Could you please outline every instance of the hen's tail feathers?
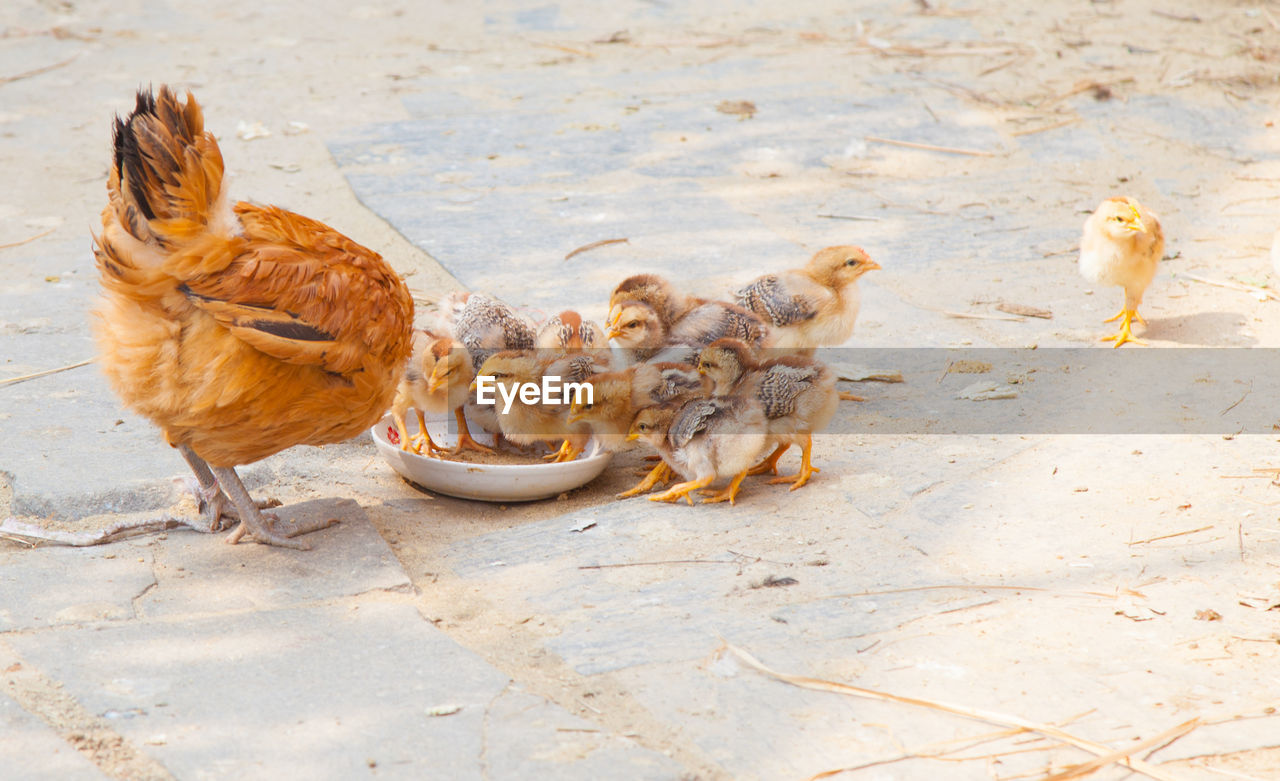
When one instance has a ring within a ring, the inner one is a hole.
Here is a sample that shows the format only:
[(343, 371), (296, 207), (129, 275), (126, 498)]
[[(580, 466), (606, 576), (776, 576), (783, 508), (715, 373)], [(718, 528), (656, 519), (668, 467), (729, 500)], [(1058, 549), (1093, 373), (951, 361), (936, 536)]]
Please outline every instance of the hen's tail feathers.
[(183, 104), (167, 86), (162, 86), (157, 97), (150, 89), (138, 91), (135, 109), (124, 119), (116, 118), (113, 131), (114, 164), (108, 184), (111, 202), (122, 225), (141, 242), (154, 241), (163, 246), (179, 244), (207, 230), (229, 230), (232, 226), (220, 224), (231, 214), (222, 196), (223, 160), (214, 136), (204, 130), (201, 108), (189, 91)]

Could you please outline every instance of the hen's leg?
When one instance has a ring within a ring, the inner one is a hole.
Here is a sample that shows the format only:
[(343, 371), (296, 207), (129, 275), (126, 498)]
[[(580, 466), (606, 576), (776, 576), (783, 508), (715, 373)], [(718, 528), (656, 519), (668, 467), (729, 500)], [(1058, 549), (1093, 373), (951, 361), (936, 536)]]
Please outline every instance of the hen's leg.
[(230, 467), (210, 467), (239, 512), (240, 524), (227, 538), (228, 543), (235, 544), (249, 532), (257, 542), (307, 551), (309, 546), (289, 538), (332, 526), (338, 522), (334, 519), (319, 519), (306, 524), (292, 526), (283, 536), (275, 530), (274, 525), (280, 519), (274, 514), (264, 514), (248, 493), (234, 469)]
[(208, 464), (189, 447), (185, 445), (179, 445), (178, 449), (194, 473), (199, 484), (199, 489), (196, 493), (200, 513), (208, 523), (208, 532), (212, 533), (226, 530), (239, 518), (234, 506), (228, 506), (228, 500)]

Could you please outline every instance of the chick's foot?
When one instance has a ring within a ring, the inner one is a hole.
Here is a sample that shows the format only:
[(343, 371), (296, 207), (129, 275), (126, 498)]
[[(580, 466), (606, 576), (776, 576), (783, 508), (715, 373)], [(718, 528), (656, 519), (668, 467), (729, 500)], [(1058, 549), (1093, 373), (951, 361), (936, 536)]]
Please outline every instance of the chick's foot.
[(1123, 310), (1122, 312), (1104, 322), (1111, 322), (1117, 319), (1121, 320), (1120, 331), (1116, 334), (1102, 337), (1101, 341), (1115, 341), (1114, 347), (1118, 348), (1122, 345), (1130, 342), (1146, 346), (1146, 342), (1133, 337), (1131, 330), (1132, 321), (1135, 317), (1145, 325), (1144, 321), (1137, 314), (1136, 310)]
[(720, 491), (710, 492), (702, 499), (703, 503), (717, 503), (727, 501), (732, 505), (736, 503), (736, 497), (740, 489), (741, 484), (750, 471), (750, 470), (739, 473), (734, 477), (728, 486)]
[(663, 492), (647, 498), (651, 501), (676, 502), (683, 498), (692, 506), (693, 502), (690, 494), (710, 484), (714, 478), (710, 477), (679, 483)]
[(659, 482), (667, 483), (674, 474), (664, 462), (660, 462), (651, 469), (643, 480), (631, 489), (617, 494), (617, 498), (626, 498), (646, 492)]

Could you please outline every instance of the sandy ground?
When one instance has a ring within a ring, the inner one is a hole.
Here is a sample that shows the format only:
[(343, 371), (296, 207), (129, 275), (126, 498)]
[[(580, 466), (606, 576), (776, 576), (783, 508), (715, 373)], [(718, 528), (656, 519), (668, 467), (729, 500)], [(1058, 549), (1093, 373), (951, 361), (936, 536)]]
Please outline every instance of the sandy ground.
[[(873, 346), (1088, 346), (1120, 297), (1089, 290), (1071, 266), (1083, 210), (1122, 187), (1161, 211), (1170, 240), (1168, 260), (1147, 301), (1150, 348), (1280, 346), (1276, 303), (1250, 293), (1273, 278), (1266, 255), (1277, 220), (1280, 10), (1275, 3), (1045, 2), (995, 13), (963, 3), (713, 3), (649, 18), (640, 6), (566, 2), (553, 6), (561, 25), (520, 25), (548, 7), (536, 4), (223, 2), (178, 14), (156, 2), (19, 2), (0, 9), (0, 145), (8, 172), (0, 209), (0, 251), (23, 261), (3, 276), (12, 293), (43, 294), (65, 276), (80, 285), (70, 299), (83, 306), (93, 283), (87, 240), (103, 201), (110, 117), (129, 108), (138, 84), (167, 82), (195, 90), (221, 143), (237, 193), (319, 218), (384, 254), (404, 274), (423, 308), (462, 285), (449, 270), (355, 196), (329, 145), (372, 125), (412, 119), (402, 99), (477, 78), (473, 93), (502, 106), (483, 86), (499, 76), (537, 73), (579, 84), (751, 58), (794, 80), (924, 84), (949, 121), (989, 128), (1000, 145), (1079, 126), (1070, 164), (1043, 158), (1043, 176), (1000, 182), (1001, 159), (895, 148), (834, 158), (820, 173), (785, 159), (749, 159), (719, 194), (797, 247), (783, 264), (839, 236), (849, 225), (798, 220), (769, 207), (774, 200), (859, 190), (854, 205), (891, 217), (866, 225), (866, 247), (890, 233), (926, 232), (939, 258), (959, 256), (930, 228), (974, 208), (1030, 226), (1037, 239), (1016, 270), (977, 254), (947, 264), (887, 257), (868, 291), (858, 343)], [(568, 571), (582, 588), (628, 594), (693, 582), (733, 610), (778, 616), (827, 594), (870, 592), (960, 582), (1027, 586), (1015, 596), (933, 602), (919, 620), (889, 622), (876, 637), (824, 635), (803, 653), (784, 642), (774, 648), (773, 666), (890, 689), (974, 703), (973, 692), (990, 690), (993, 706), (1052, 722), (1100, 708), (1108, 738), (1150, 737), (1184, 719), (1248, 716), (1248, 729), (1197, 730), (1202, 739), (1165, 766), (1179, 778), (1280, 777), (1280, 730), (1272, 719), (1280, 629), (1276, 489), (1249, 470), (1275, 463), (1275, 437), (880, 437), (868, 434), (824, 438), (815, 457), (825, 471), (801, 493), (762, 490), (738, 512), (673, 514), (609, 501), (630, 482), (639, 456), (625, 454), (603, 479), (559, 501), (515, 506), (480, 505), (421, 494), (387, 473), (368, 469), (370, 450), (338, 453), (367, 465), (363, 474), (343, 477), (418, 588), (414, 604), (440, 628), (527, 688), (608, 730), (663, 751), (701, 779), (750, 775), (714, 750), (716, 730), (686, 728), (707, 713), (666, 709), (644, 693), (670, 671), (657, 664), (596, 672), (561, 641), (595, 618), (588, 600), (555, 610), (537, 604)], [(582, 514), (626, 518), (644, 532), (635, 561), (721, 560), (721, 566), (581, 571), (576, 566), (614, 563), (605, 548), (478, 575), (487, 546), (516, 545), (523, 530)], [(1188, 140), (1156, 119), (1116, 127), (1094, 109), (1160, 94), (1240, 119), (1240, 137)], [(9, 686), (23, 706), (66, 731), (93, 720), (51, 682), (34, 676)], [(114, 749), (110, 732), (86, 737), (98, 767), (121, 778), (159, 773), (144, 755)], [(258, 487), (289, 503), (332, 493), (310, 460), (313, 481), (275, 474)], [(991, 315), (998, 300), (1052, 309), (1050, 322), (946, 318), (939, 309)], [(949, 732), (904, 726), (902, 712), (875, 711), (914, 747)], [(937, 764), (889, 764), (879, 778), (936, 778)], [(932, 25), (958, 16), (976, 32), (971, 41), (947, 41)], [(1081, 155), (1078, 145), (1116, 137), (1128, 154)], [(971, 175), (978, 185), (943, 191), (914, 182)], [(868, 388), (875, 413), (891, 414), (894, 389)], [(1012, 778), (1000, 759), (990, 758), (974, 777)], [(854, 527), (832, 523), (833, 506), (858, 512)], [(643, 262), (634, 242), (614, 257), (620, 266)], [(46, 367), (0, 359), (0, 369), (13, 375)], [(712, 290), (732, 275), (717, 269), (695, 283)], [(682, 653), (698, 659), (715, 646), (704, 636)], [(848, 720), (847, 733), (871, 744), (870, 727)], [(772, 575), (797, 577), (794, 588), (764, 588)], [(13, 488), (0, 479), (0, 512), (13, 500)], [(1151, 664), (1114, 664), (1128, 653)], [(424, 503), (440, 522), (419, 522)], [(1215, 287), (1190, 275), (1246, 288)]]

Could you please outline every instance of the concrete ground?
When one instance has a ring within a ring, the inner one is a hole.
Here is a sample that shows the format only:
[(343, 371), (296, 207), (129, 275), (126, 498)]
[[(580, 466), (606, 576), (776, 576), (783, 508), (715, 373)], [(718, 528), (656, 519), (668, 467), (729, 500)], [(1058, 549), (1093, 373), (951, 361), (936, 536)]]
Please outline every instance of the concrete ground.
[[(1280, 534), (1275, 445), (1266, 374), (1251, 374), (1280, 342), (1267, 250), (1278, 221), (1280, 11), (1270, 4), (1048, 1), (1015, 10), (958, 2), (640, 2), (338, 3), (16, 0), (0, 10), (0, 398), (0, 515), (58, 530), (88, 530), (176, 503), (184, 465), (148, 422), (124, 411), (93, 364), (14, 382), (94, 357), (87, 319), (98, 289), (89, 246), (105, 196), (110, 121), (145, 83), (192, 88), (222, 146), (236, 195), (318, 217), (385, 255), (406, 278), (425, 314), (450, 290), (479, 289), (538, 311), (574, 305), (599, 318), (612, 285), (631, 270), (657, 270), (708, 296), (834, 243), (862, 244), (884, 268), (867, 277), (855, 346), (906, 376), (902, 385), (865, 384), (814, 450), (821, 473), (800, 492), (751, 482), (736, 507), (615, 501), (642, 454), (623, 453), (600, 479), (555, 501), (493, 506), (428, 494), (399, 479), (364, 437), (330, 448), (295, 448), (242, 470), (251, 491), (284, 500), (286, 514), (329, 514), (343, 523), (310, 537), (311, 552), (223, 544), (222, 539), (179, 530), (86, 549), (0, 542), (0, 778), (812, 778), (1044, 778), (1113, 750), (1132, 751), (1147, 778), (1279, 778)], [(1132, 193), (1160, 214), (1170, 243), (1143, 309), (1148, 345), (1111, 352), (1097, 341), (1121, 298), (1078, 277), (1074, 251), (1083, 219), (1105, 196)], [(1020, 369), (1030, 347), (1097, 383), (1072, 390), (1118, 401), (1084, 420), (1054, 377)], [(779, 672), (954, 705), (953, 710), (800, 687), (750, 667), (726, 643)], [(971, 403), (954, 396), (977, 379), (1012, 385), (1019, 399)], [(992, 365), (980, 376), (942, 371), (965, 348)], [(1140, 352), (1152, 368), (1136, 379), (1097, 368)], [(1151, 398), (1180, 400), (1186, 414), (1145, 424)], [(1124, 778), (1131, 770), (1102, 761), (1095, 778)]]

